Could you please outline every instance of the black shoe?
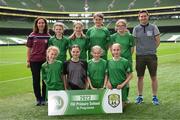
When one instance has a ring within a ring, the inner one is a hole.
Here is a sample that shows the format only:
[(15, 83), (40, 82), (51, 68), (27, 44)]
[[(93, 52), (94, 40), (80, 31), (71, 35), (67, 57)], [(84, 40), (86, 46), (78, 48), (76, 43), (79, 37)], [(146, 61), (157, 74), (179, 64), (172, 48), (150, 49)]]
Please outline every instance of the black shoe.
[(44, 105), (42, 106), (46, 105), (46, 101), (41, 101), (41, 105)]
[(41, 102), (40, 101), (36, 101), (36, 106), (40, 106), (41, 104)]

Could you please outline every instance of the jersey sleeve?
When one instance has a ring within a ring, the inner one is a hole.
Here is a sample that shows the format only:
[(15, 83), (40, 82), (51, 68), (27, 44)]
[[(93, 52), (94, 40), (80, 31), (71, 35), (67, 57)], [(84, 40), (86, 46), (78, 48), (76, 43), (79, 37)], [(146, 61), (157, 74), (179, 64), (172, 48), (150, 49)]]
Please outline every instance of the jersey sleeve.
[(104, 67), (105, 71), (104, 71), (106, 75), (107, 73), (107, 61), (104, 61)]
[(67, 71), (68, 63), (70, 62), (66, 61), (63, 63), (63, 74), (68, 74), (68, 69)]
[(33, 46), (33, 38), (34, 38), (32, 34), (32, 33), (28, 36), (26, 46), (30, 48)]
[(135, 43), (134, 38), (130, 33), (130, 46), (133, 47), (135, 46)]
[(132, 35), (133, 37), (137, 37), (136, 28), (136, 26), (133, 30)]
[(82, 61), (84, 65), (84, 68), (87, 72), (88, 67), (88, 63), (86, 61)]
[(112, 46), (115, 41), (115, 35), (114, 34), (110, 36), (110, 41), (109, 44), (110, 42), (110, 46), (111, 44)]
[(90, 39), (90, 31), (92, 30), (88, 29), (86, 33), (87, 40), (88, 39)]
[(130, 68), (130, 64), (127, 60), (125, 63), (125, 68), (127, 73), (131, 73), (132, 71), (131, 66)]
[(89, 73), (90, 63), (90, 59), (88, 62), (87, 72), (87, 76), (89, 76), (90, 72)]
[(46, 81), (47, 79), (47, 75), (44, 64), (41, 68), (41, 70), (42, 80)]
[(154, 26), (154, 31), (153, 31), (155, 36), (160, 34), (160, 32), (157, 26), (155, 24)]
[(53, 44), (52, 40), (53, 42), (53, 39), (51, 37), (48, 42), (48, 46), (52, 46)]

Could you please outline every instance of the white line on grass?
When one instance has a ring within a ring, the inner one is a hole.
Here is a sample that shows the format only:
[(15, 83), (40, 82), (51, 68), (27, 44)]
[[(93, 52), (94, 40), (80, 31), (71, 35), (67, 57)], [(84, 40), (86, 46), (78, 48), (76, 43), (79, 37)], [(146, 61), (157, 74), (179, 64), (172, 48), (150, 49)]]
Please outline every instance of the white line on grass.
[[(7, 80), (1, 81), (0, 80), (0, 84), (3, 83), (11, 82), (23, 80), (28, 79), (33, 77), (29, 76), (27, 77), (20, 78)], [(176, 53), (174, 54), (170, 54), (158, 56), (159, 57), (166, 57), (180, 54), (180, 53)]]
[(25, 64), (25, 62), (16, 62), (4, 61), (0, 61), (0, 66), (12, 65), (19, 64)]
[(176, 55), (180, 54), (180, 53), (174, 53), (176, 54), (172, 54), (162, 55), (157, 56), (159, 57), (167, 57)]
[[(172, 54), (160, 55), (156, 55), (159, 57), (167, 57), (176, 55), (180, 54), (180, 53), (174, 53), (176, 54)], [(135, 61), (134, 59), (133, 61)]]
[(3, 83), (11, 82), (23, 80), (28, 79), (33, 77), (30, 76), (21, 78), (6, 80), (0, 81), (0, 84)]

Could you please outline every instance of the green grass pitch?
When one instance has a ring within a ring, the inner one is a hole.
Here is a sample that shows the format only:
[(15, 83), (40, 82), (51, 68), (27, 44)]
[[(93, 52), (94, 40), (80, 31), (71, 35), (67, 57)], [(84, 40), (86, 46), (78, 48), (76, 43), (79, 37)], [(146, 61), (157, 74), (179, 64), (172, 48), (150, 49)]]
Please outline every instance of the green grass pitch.
[(148, 72), (147, 70), (146, 73), (144, 83), (144, 103), (140, 105), (135, 105), (134, 102), (136, 95), (136, 71), (133, 72), (133, 78), (130, 83), (130, 93), (129, 98), (131, 103), (125, 108), (123, 114), (112, 114), (94, 115), (62, 116), (48, 117), (47, 112), (47, 106), (37, 107), (34, 105), (35, 101), (35, 98), (32, 91), (32, 83), (30, 69), (26, 68), (26, 46), (12, 46), (0, 47), (0, 120), (13, 119), (17, 120), (22, 119), (22, 120), (27, 119), (35, 120), (39, 119), (43, 120), (48, 119), (56, 120), (54, 119), (81, 119), (85, 120), (96, 119), (109, 119), (113, 120), (122, 119), (172, 119), (172, 120), (176, 119), (180, 119), (180, 101), (179, 103), (180, 97), (180, 43), (162, 43), (158, 49), (158, 57), (159, 61), (158, 68), (158, 82), (159, 80), (158, 96), (160, 101), (160, 105), (156, 106), (152, 105), (151, 101), (152, 97), (151, 92), (151, 83)]

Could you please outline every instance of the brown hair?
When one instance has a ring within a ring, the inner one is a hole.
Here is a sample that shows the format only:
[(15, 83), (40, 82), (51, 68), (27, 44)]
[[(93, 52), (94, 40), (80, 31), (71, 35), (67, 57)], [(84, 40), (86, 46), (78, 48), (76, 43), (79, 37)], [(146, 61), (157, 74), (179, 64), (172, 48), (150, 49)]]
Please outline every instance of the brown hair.
[(145, 13), (149, 16), (149, 14), (147, 10), (140, 10), (138, 14)]
[(93, 16), (93, 18), (98, 17), (102, 18), (103, 19), (104, 19), (104, 15), (102, 13), (98, 12), (99, 13), (95, 13)]
[[(81, 25), (81, 26), (83, 30), (84, 26), (82, 22), (80, 21), (76, 21), (75, 23), (74, 21), (73, 28), (74, 26), (74, 29), (77, 24)], [(76, 36), (74, 31), (71, 35), (70, 37), (69, 35), (69, 39), (73, 39), (72, 40), (76, 39)], [(82, 32), (81, 37), (85, 38), (86, 37), (84, 33), (83, 34)]]
[(39, 30), (37, 24), (40, 19), (44, 20), (45, 24), (45, 29), (44, 27), (43, 33), (48, 33), (48, 29), (47, 20), (46, 19), (42, 17), (39, 17), (35, 19), (33, 29), (34, 34), (35, 33), (39, 33)]
[(70, 50), (71, 52), (73, 48), (79, 48), (77, 49), (81, 50), (79, 45), (75, 44), (76, 45), (72, 45), (70, 48)]

